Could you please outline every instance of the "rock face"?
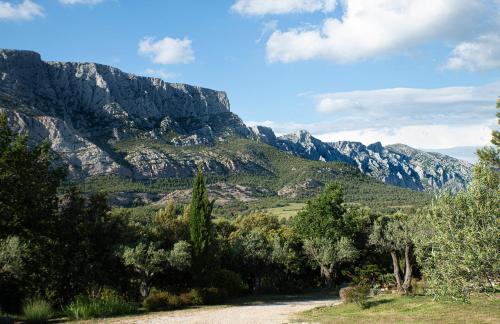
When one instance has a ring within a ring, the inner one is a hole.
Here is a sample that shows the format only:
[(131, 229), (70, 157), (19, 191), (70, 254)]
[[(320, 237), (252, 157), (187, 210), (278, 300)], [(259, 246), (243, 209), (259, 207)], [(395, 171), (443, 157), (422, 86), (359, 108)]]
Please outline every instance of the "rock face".
[(306, 131), (301, 131), (280, 137), (276, 137), (270, 128), (258, 126), (251, 129), (255, 139), (289, 152), (311, 160), (344, 162), (356, 166), (360, 171), (386, 183), (419, 191), (426, 191), (438, 189), (446, 189), (454, 192), (464, 189), (471, 180), (471, 170), (472, 166), (468, 163), (439, 153), (430, 153), (414, 149), (403, 144), (391, 145), (385, 147), (379, 142), (366, 146), (361, 143), (345, 141), (330, 143), (326, 143), (314, 137)]
[[(239, 117), (230, 111), (229, 100), (224, 92), (182, 84), (168, 83), (160, 79), (143, 77), (123, 72), (113, 67), (92, 63), (44, 62), (38, 53), (28, 51), (0, 50), (0, 111), (7, 114), (11, 127), (16, 130), (29, 132), (32, 143), (48, 138), (54, 149), (69, 166), (71, 178), (80, 180), (103, 175), (118, 175), (138, 180), (193, 177), (198, 161), (203, 161), (204, 171), (225, 175), (250, 171), (254, 174), (272, 174), (259, 158), (259, 151), (244, 155), (234, 151), (211, 153), (210, 146), (231, 136), (238, 136), (266, 143), (280, 150), (311, 160), (344, 162), (355, 166), (362, 172), (387, 183), (420, 191), (445, 188), (455, 191), (464, 188), (470, 180), (471, 165), (441, 154), (424, 152), (402, 145), (383, 146), (379, 143), (366, 146), (356, 142), (324, 143), (304, 130), (278, 138), (270, 128), (259, 126), (247, 128)], [(314, 179), (300, 186), (283, 188), (282, 193), (288, 194), (319, 185)], [(175, 148), (194, 145), (209, 146), (189, 154)], [(140, 149), (127, 149), (127, 141), (145, 142)]]
[[(7, 112), (14, 128), (32, 133), (34, 140), (48, 138), (56, 151), (62, 153), (64, 159), (70, 163), (71, 175), (80, 178), (101, 174), (132, 174), (127, 166), (117, 162), (118, 158), (109, 147), (116, 141), (133, 138), (149, 138), (176, 145), (210, 144), (219, 137), (234, 134), (246, 136), (251, 134), (239, 117), (230, 111), (230, 105), (226, 93), (183, 84), (168, 83), (156, 78), (141, 77), (123, 72), (113, 67), (91, 63), (76, 63), (44, 62), (38, 53), (28, 51), (0, 50), (0, 109)], [(149, 156), (155, 161), (162, 157)]]

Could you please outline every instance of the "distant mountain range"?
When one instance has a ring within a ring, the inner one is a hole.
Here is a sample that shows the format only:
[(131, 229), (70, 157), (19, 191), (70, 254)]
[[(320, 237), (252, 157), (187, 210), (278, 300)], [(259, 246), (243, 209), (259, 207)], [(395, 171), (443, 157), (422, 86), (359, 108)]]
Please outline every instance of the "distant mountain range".
[[(353, 166), (363, 173), (388, 184), (419, 191), (446, 189), (456, 191), (465, 188), (471, 179), (471, 163), (438, 153), (421, 151), (401, 144), (384, 146), (379, 143), (368, 145), (348, 141), (325, 143), (305, 131), (277, 137), (270, 128), (259, 126), (248, 128), (231, 109), (226, 93), (184, 84), (167, 83), (160, 79), (136, 76), (112, 67), (93, 63), (44, 62), (37, 52), (0, 49), (0, 110), (7, 113), (11, 126), (18, 131), (29, 131), (32, 142), (49, 139), (53, 148), (69, 166), (71, 178), (80, 181), (86, 181), (95, 177), (114, 175), (133, 180), (187, 178), (193, 175), (197, 161), (203, 160), (205, 171), (221, 175), (242, 172), (265, 172), (265, 167), (256, 156), (236, 156), (232, 152), (212, 154), (210, 148), (235, 138), (267, 144), (278, 150), (310, 160), (329, 162), (341, 162)], [(200, 153), (176, 154), (184, 147), (200, 148)], [(140, 150), (127, 149), (127, 144), (136, 147), (141, 143)]]

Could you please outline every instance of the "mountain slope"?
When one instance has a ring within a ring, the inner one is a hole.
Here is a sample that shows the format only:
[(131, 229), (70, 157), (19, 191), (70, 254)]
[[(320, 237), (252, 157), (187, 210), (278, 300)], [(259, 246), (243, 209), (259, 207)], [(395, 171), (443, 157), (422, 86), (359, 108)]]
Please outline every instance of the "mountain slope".
[(355, 166), (362, 172), (384, 182), (394, 185), (419, 191), (426, 191), (438, 189), (445, 189), (455, 192), (464, 189), (471, 180), (471, 164), (442, 154), (425, 152), (400, 144), (383, 147), (379, 142), (366, 146), (358, 142), (343, 141), (331, 143), (325, 143), (314, 137), (306, 131), (300, 131), (287, 135), (276, 137), (273, 131), (269, 128), (260, 126), (250, 127), (255, 139), (283, 150), (311, 160), (344, 162)]
[[(247, 128), (239, 117), (230, 111), (229, 100), (224, 92), (182, 84), (168, 83), (156, 78), (141, 77), (123, 72), (113, 67), (92, 63), (44, 62), (38, 53), (28, 51), (0, 50), (0, 112), (7, 113), (11, 127), (19, 131), (28, 131), (33, 143), (47, 138), (69, 167), (71, 181), (83, 182), (104, 176), (117, 176), (132, 182), (181, 180), (192, 177), (198, 161), (203, 161), (205, 170), (227, 180), (228, 174), (248, 177), (274, 177), (262, 152), (264, 147), (235, 154), (236, 144), (224, 148), (223, 143), (237, 143), (238, 138), (268, 144), (278, 150), (310, 160), (328, 162), (343, 162), (376, 179), (394, 185), (419, 191), (446, 188), (457, 190), (464, 188), (470, 178), (470, 165), (448, 157), (397, 146), (383, 148), (380, 144), (365, 145), (354, 142), (325, 143), (303, 131), (277, 138), (271, 129), (263, 127)], [(284, 173), (279, 179), (289, 179), (290, 183), (280, 182), (280, 189), (271, 184), (273, 194), (291, 195), (303, 189), (307, 191), (318, 186), (322, 181), (318, 175), (302, 178), (303, 183), (296, 183)]]

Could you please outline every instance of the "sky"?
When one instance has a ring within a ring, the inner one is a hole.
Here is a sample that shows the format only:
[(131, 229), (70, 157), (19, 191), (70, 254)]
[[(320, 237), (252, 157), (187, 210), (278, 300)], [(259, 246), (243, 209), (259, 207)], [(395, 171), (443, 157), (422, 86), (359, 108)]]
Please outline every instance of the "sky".
[(249, 125), (270, 125), (279, 135), (305, 129), (324, 141), (349, 140), (360, 141), (366, 144), (380, 141), (384, 144), (404, 143), (417, 148), (454, 151), (449, 148), (471, 149), (489, 143), (491, 129), (496, 125), (495, 102), (500, 94), (500, 0), (176, 0), (0, 0), (0, 48), (27, 49), (39, 52), (44, 60), (94, 62), (115, 66), (124, 71), (140, 75), (160, 77), (167, 81), (185, 83), (226, 91), (231, 102), (231, 109)]

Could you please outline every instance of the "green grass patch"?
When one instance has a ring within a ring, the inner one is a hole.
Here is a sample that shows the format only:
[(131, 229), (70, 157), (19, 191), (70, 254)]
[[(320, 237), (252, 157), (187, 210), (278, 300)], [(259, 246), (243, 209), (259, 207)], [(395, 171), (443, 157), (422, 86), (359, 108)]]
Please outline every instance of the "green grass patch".
[(288, 203), (287, 205), (280, 207), (276, 207), (267, 209), (267, 212), (274, 215), (278, 216), (279, 219), (288, 219), (295, 216), (306, 204), (304, 203)]
[(318, 308), (299, 314), (296, 320), (321, 323), (406, 323), (410, 322), (415, 323), (500, 323), (500, 300), (498, 296), (494, 297), (481, 297), (473, 298), (471, 304), (462, 304), (453, 302), (439, 301), (433, 301), (431, 297), (425, 296), (409, 296), (387, 295), (381, 295), (367, 299), (366, 308), (363, 309), (354, 304), (342, 304), (337, 306)]
[(66, 307), (64, 311), (69, 318), (73, 320), (80, 320), (96, 318), (109, 317), (123, 315), (133, 314), (138, 312), (138, 307), (134, 304), (126, 301), (120, 297), (114, 297), (103, 299), (95, 299), (84, 297), (79, 297)]
[(52, 309), (50, 304), (46, 301), (42, 299), (33, 299), (26, 302), (23, 307), (23, 319), (28, 323), (44, 323), (48, 321), (52, 317), (54, 313)]

